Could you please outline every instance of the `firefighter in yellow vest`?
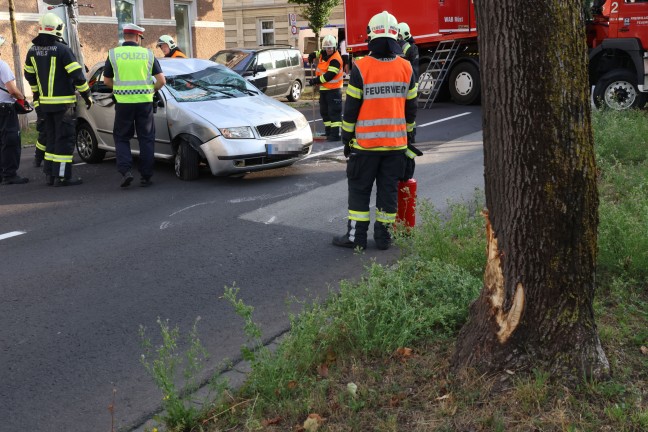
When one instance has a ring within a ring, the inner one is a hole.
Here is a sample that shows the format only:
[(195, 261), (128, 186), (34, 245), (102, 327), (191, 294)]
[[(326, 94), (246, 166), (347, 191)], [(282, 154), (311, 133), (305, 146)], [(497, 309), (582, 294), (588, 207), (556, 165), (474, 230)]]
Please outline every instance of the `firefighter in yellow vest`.
[(60, 17), (52, 13), (46, 13), (39, 19), (39, 35), (32, 41), (33, 45), (29, 48), (24, 68), (25, 76), (31, 87), (35, 100), (38, 100), (39, 109), (44, 117), (46, 142), (43, 168), (46, 175), (47, 184), (57, 186), (69, 186), (82, 184), (81, 178), (72, 178), (72, 168), (76, 129), (76, 90), (80, 93), (89, 109), (93, 103), (83, 69), (70, 48), (61, 39), (64, 29), (64, 24)]
[(154, 157), (155, 129), (153, 108), (154, 100), (154, 93), (164, 86), (166, 81), (160, 66), (151, 50), (140, 47), (145, 29), (134, 24), (127, 24), (123, 26), (124, 42), (121, 46), (110, 50), (104, 69), (104, 83), (111, 88), (116, 101), (114, 127), (113, 133), (115, 144), (117, 163), (117, 169), (122, 176), (120, 187), (129, 187), (133, 180), (130, 142), (136, 131), (140, 151), (139, 158), (140, 186), (150, 186), (153, 173)]
[(333, 238), (333, 245), (344, 247), (365, 249), (367, 245), (367, 236), (370, 219), (370, 200), (373, 184), (376, 183), (376, 210), (373, 234), (377, 249), (386, 250), (391, 246), (391, 229), (396, 219), (397, 207), (397, 186), (399, 179), (411, 178), (413, 174), (413, 155), (421, 153), (409, 145), (409, 136), (415, 125), (417, 109), (417, 87), (411, 64), (400, 56), (401, 50), (397, 42), (398, 26), (394, 16), (385, 11), (372, 17), (369, 23), (369, 46), (370, 54), (354, 63), (348, 85), (342, 128), (342, 140), (345, 154), (348, 158), (346, 171), (348, 182), (348, 221), (346, 234)]
[(161, 35), (157, 42), (157, 46), (163, 53), (165, 58), (187, 58), (187, 56), (180, 50), (172, 37), (168, 35)]
[(320, 107), (320, 111), (325, 127), (327, 137), (327, 141), (340, 141), (340, 132), (342, 108), (342, 97), (341, 90), (343, 86), (343, 62), (340, 54), (337, 50), (337, 42), (334, 36), (328, 35), (324, 37), (322, 45), (323, 49), (321, 52), (314, 52), (309, 55), (309, 62), (312, 63), (316, 58), (318, 61), (316, 72), (316, 77), (311, 79), (309, 83), (312, 86), (319, 86), (320, 96), (319, 101)]

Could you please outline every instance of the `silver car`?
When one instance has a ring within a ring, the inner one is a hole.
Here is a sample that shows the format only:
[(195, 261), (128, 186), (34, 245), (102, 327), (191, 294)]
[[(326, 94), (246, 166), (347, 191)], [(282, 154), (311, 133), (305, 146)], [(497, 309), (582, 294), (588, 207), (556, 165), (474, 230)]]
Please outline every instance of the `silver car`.
[[(214, 176), (240, 175), (251, 172), (288, 166), (303, 158), (311, 152), (313, 137), (307, 120), (300, 112), (264, 94), (239, 75), (223, 66), (208, 60), (175, 58), (171, 59), (158, 59), (168, 83), (157, 93), (155, 119), (156, 134), (155, 155), (157, 159), (174, 160), (176, 177), (185, 180), (198, 179), (201, 163), (206, 164)], [(77, 153), (86, 163), (102, 162), (106, 152), (115, 150), (113, 135), (114, 113), (114, 98), (103, 80), (104, 62), (91, 68), (88, 80), (95, 103), (88, 111), (80, 100), (77, 106)], [(140, 154), (136, 138), (131, 141), (132, 153)]]

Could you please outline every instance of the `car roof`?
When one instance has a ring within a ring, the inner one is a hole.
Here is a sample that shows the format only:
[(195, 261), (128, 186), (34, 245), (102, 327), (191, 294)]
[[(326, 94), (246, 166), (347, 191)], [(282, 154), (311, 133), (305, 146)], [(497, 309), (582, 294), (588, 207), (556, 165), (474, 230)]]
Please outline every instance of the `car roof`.
[(275, 46), (269, 46), (247, 47), (240, 47), (228, 48), (218, 51), (217, 54), (221, 52), (256, 52), (270, 50), (298, 50), (297, 48), (292, 46), (277, 45)]
[(164, 74), (172, 76), (185, 74), (211, 67), (224, 67), (223, 65), (209, 60), (193, 58), (157, 58)]

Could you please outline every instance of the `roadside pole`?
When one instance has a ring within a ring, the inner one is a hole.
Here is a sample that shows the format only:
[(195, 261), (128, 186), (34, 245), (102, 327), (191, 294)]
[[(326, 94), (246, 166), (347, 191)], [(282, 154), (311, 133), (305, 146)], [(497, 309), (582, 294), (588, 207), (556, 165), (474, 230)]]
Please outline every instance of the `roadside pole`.
[[(9, 0), (9, 10), (12, 39), (12, 46), (14, 65), (14, 74), (16, 78), (17, 86), (21, 93), (25, 94), (23, 82), (23, 72), (20, 51), (17, 39), (17, 32), (15, 19), (14, 15), (15, 11), (15, 4), (14, 0)], [(18, 117), (21, 130), (27, 130), (29, 123), (28, 116), (22, 115)]]

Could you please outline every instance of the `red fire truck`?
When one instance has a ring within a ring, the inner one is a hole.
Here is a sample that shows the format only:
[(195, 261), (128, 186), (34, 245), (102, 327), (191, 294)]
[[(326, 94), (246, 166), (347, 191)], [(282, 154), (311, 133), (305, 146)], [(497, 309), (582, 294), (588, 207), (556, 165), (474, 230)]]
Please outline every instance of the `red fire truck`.
[[(465, 105), (479, 103), (481, 86), (479, 74), (479, 62), (476, 23), (473, 0), (430, 0), (410, 1), (380, 0), (369, 2), (361, 0), (344, 0), (347, 49), (354, 57), (367, 54), (367, 24), (372, 16), (384, 10), (390, 11), (399, 21), (407, 22), (419, 48), (420, 56), (420, 72), (419, 89), (424, 99), (430, 94), (432, 102), (440, 94), (448, 93), (455, 103)], [(615, 109), (624, 109), (643, 106), (647, 100), (648, 81), (648, 0), (593, 0), (592, 5), (592, 19), (587, 22), (587, 38), (590, 54), (589, 77), (595, 102), (598, 106), (605, 105)]]

